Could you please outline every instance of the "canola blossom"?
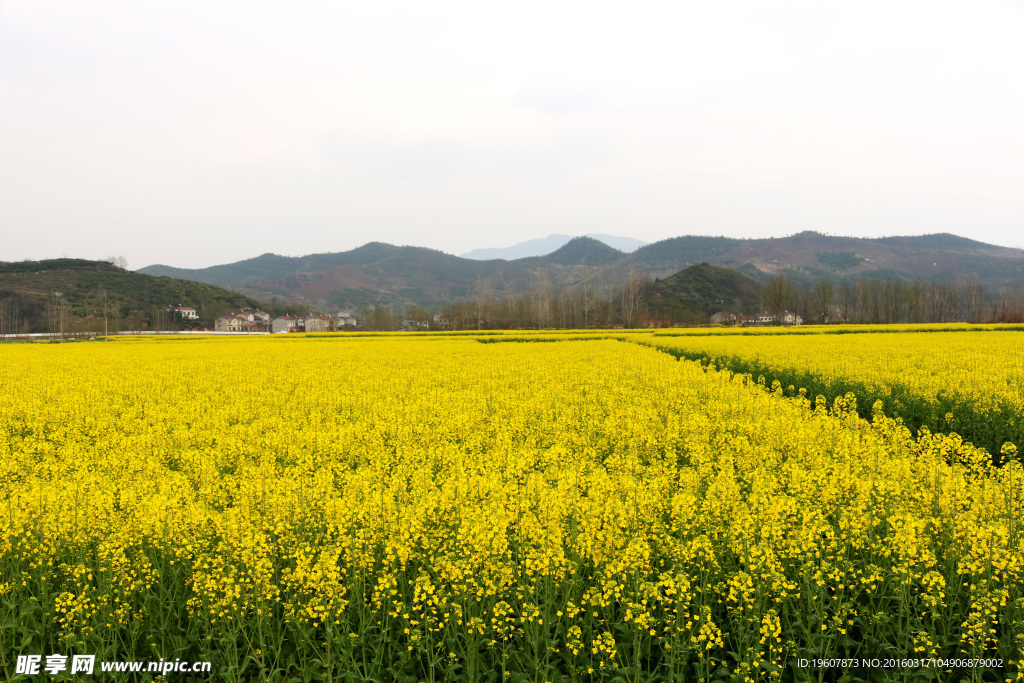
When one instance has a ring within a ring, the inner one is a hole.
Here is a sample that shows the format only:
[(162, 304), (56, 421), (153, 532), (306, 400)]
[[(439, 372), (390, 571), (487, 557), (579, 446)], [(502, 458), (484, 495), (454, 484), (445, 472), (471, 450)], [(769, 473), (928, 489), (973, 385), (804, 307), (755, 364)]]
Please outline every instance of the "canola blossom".
[[(864, 409), (881, 400), (887, 416), (899, 417), (915, 429), (923, 425), (933, 431), (954, 432), (997, 455), (1003, 443), (1012, 442), (1019, 448), (1024, 447), (1024, 331), (999, 330), (997, 326), (963, 326), (967, 331), (932, 331), (956, 326), (902, 326), (906, 329), (924, 328), (924, 332), (913, 334), (897, 331), (851, 334), (810, 334), (794, 332), (771, 333), (771, 327), (756, 335), (655, 333), (643, 339), (647, 343), (677, 355), (745, 373), (797, 389), (804, 388), (810, 395), (823, 395), (829, 400), (853, 392), (860, 397)], [(836, 331), (858, 329), (849, 325)]]
[[(925, 433), (918, 438), (881, 412), (864, 421), (848, 397), (824, 405), (635, 343), (612, 338), (518, 343), (521, 333), (495, 344), (473, 335), (180, 339), (0, 346), (0, 483), (0, 654), (6, 679), (18, 654), (86, 653), (114, 659), (211, 661), (217, 680), (535, 680), (540, 681), (819, 680), (819, 672), (796, 666), (801, 657), (1000, 658), (1000, 679), (1024, 680), (1024, 562), (1020, 530), (1024, 475), (1010, 445), (1002, 467), (955, 435)], [(991, 672), (965, 668), (954, 675), (992, 681)]]

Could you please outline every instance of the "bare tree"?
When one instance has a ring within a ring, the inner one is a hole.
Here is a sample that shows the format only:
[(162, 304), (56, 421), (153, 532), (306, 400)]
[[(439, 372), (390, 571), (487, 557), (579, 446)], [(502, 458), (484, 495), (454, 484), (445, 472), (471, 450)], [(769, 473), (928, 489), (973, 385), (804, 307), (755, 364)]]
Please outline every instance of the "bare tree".
[(815, 283), (812, 294), (813, 308), (813, 315), (816, 320), (821, 323), (828, 323), (831, 319), (833, 315), (833, 309), (835, 302), (835, 288), (831, 280), (825, 279)]
[(157, 306), (152, 316), (154, 332), (166, 332), (171, 330), (171, 321), (172, 317), (170, 309), (165, 306)]
[(905, 302), (904, 290), (905, 289), (903, 280), (896, 278), (886, 278), (880, 282), (881, 312), (881, 321), (890, 324), (901, 322), (903, 317), (903, 310)]
[(104, 330), (104, 340), (109, 342), (108, 310), (108, 292), (104, 286), (100, 286), (98, 296), (98, 303), (102, 310)]
[(969, 282), (964, 285), (962, 297), (963, 305), (963, 317), (965, 322), (976, 323), (982, 322), (983, 312), (985, 301), (984, 291), (980, 284), (976, 278), (972, 278)]
[(861, 278), (858, 282), (858, 299), (860, 303), (861, 321), (872, 324), (878, 324), (882, 322), (883, 310), (881, 285), (878, 279), (873, 279)]
[(858, 314), (857, 286), (849, 280), (844, 280), (840, 283), (838, 297), (841, 314), (845, 322), (852, 322)]
[(537, 270), (534, 274), (533, 281), (531, 287), (530, 296), (534, 321), (537, 329), (540, 329), (548, 324), (549, 311), (551, 294), (549, 280), (546, 272), (542, 270)]
[(626, 281), (620, 292), (622, 318), (624, 327), (629, 328), (635, 327), (639, 317), (642, 294), (644, 287), (644, 279), (638, 276), (634, 267), (630, 266)]
[(10, 311), (12, 306), (16, 305), (11, 299), (4, 299), (0, 300), (0, 339), (1, 339), (10, 334), (14, 334), (11, 328), (10, 319)]
[(920, 323), (925, 322), (927, 289), (923, 281), (918, 279), (906, 289), (906, 312), (909, 322), (914, 323)]
[(793, 303), (795, 288), (792, 278), (789, 274), (781, 275), (771, 276), (761, 290), (761, 298), (762, 306), (774, 317), (777, 324), (781, 324), (783, 315)]
[(589, 328), (595, 324), (594, 316), (597, 303), (598, 294), (601, 287), (601, 280), (603, 272), (600, 268), (589, 265), (584, 262), (581, 266), (581, 293), (580, 304), (582, 315), (583, 328)]
[(1000, 300), (999, 309), (996, 318), (999, 322), (1020, 322), (1024, 321), (1024, 291), (1018, 288), (1014, 288), (1004, 287), (1000, 293)]
[(51, 338), (64, 339), (66, 334), (69, 330), (67, 323), (68, 315), (68, 308), (63, 293), (59, 292), (53, 292), (47, 299), (47, 316), (49, 324), (49, 333)]
[(475, 283), (473, 299), (474, 299), (476, 316), (476, 329), (483, 329), (487, 317), (487, 313), (492, 306), (494, 294), (490, 279), (480, 276)]

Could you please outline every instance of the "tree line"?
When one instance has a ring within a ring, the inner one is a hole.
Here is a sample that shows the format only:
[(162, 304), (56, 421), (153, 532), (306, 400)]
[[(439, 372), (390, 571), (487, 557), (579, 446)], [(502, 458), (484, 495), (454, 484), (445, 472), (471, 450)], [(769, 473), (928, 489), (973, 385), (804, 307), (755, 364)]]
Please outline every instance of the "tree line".
[[(469, 297), (429, 310), (423, 307), (409, 307), (403, 312), (384, 307), (364, 307), (360, 312), (361, 327), (374, 330), (393, 330), (414, 325), (414, 329), (455, 330), (630, 328), (669, 325), (709, 325), (711, 312), (678, 308), (668, 315), (664, 305), (654, 306), (650, 296), (655, 284), (649, 277), (630, 273), (611, 286), (594, 282), (554, 288), (541, 273), (526, 292), (510, 291), (499, 297), (488, 280), (480, 278)], [(949, 282), (862, 277), (858, 279), (801, 281), (786, 273), (770, 277), (761, 288), (759, 306), (724, 305), (723, 311), (750, 316), (766, 313), (779, 321), (787, 310), (800, 314), (806, 323), (830, 324), (843, 322), (855, 324), (1024, 322), (1024, 286), (993, 291), (975, 281)]]
[[(239, 305), (223, 301), (203, 299), (195, 303), (198, 319), (187, 318), (176, 311), (176, 304), (158, 303), (126, 299), (123, 295), (100, 286), (91, 297), (83, 297), (81, 290), (73, 296), (57, 291), (49, 292), (42, 300), (20, 296), (6, 296), (0, 291), (0, 338), (28, 334), (47, 334), (56, 339), (65, 339), (103, 335), (143, 332), (174, 332), (196, 327), (203, 328), (212, 327), (216, 318), (222, 315), (240, 310)], [(277, 304), (260, 304), (272, 317), (287, 314), (304, 317), (311, 310), (308, 304)]]
[(798, 284), (790, 274), (772, 276), (761, 289), (761, 300), (766, 312), (776, 315), (785, 310), (793, 310), (802, 314), (806, 321), (825, 324), (835, 322), (874, 324), (963, 322), (968, 323), (1024, 322), (1024, 288), (1004, 287), (997, 291), (985, 288), (977, 280), (936, 282), (910, 281), (898, 278), (862, 278), (837, 282), (826, 279)]
[(505, 289), (497, 290), (489, 278), (478, 278), (467, 298), (442, 304), (432, 309), (419, 306), (409, 307), (403, 312), (386, 307), (364, 307), (358, 314), (361, 326), (373, 330), (386, 330), (412, 326), (419, 329), (443, 330), (504, 329), (574, 329), (640, 326), (643, 321), (643, 296), (652, 284), (650, 278), (630, 272), (616, 284), (595, 268), (592, 275), (581, 278), (572, 285), (557, 285), (542, 271), (537, 273), (526, 290)]
[[(356, 314), (362, 328), (373, 330), (418, 329), (442, 330), (635, 328), (652, 326), (709, 324), (711, 311), (688, 310), (683, 301), (671, 306), (651, 300), (657, 282), (634, 271), (613, 274), (597, 268), (584, 270), (572, 283), (554, 283), (547, 274), (539, 270), (526, 289), (496, 288), (488, 278), (479, 278), (464, 298), (435, 307), (363, 306)], [(785, 311), (800, 313), (806, 323), (949, 323), (1024, 322), (1024, 286), (987, 289), (976, 280), (937, 282), (884, 278), (802, 281), (789, 273), (771, 276), (761, 287), (758, 306), (723, 303), (723, 310), (740, 315), (768, 314), (779, 320)], [(133, 298), (102, 285), (80, 289), (72, 296), (53, 291), (42, 300), (0, 294), (0, 337), (40, 331), (60, 338), (142, 331), (174, 331), (194, 325), (211, 326), (217, 316), (236, 310), (237, 303), (202, 293), (198, 302), (199, 322), (180, 317), (168, 303), (151, 303), (156, 295)], [(278, 303), (263, 305), (270, 314), (308, 315), (310, 306)]]

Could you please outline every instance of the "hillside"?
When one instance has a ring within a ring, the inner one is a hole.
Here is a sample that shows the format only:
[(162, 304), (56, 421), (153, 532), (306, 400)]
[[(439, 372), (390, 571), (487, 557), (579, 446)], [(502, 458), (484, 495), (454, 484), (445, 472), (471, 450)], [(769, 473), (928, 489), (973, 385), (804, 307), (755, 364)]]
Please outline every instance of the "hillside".
[(0, 262), (0, 327), (3, 333), (20, 332), (47, 332), (62, 311), (66, 329), (102, 331), (103, 292), (106, 291), (108, 320), (148, 326), (156, 324), (159, 316), (168, 327), (174, 317), (166, 314), (166, 308), (180, 305), (194, 307), (200, 315), (200, 322), (210, 322), (222, 313), (246, 307), (256, 308), (260, 303), (237, 292), (195, 281), (152, 276), (119, 268), (107, 262), (65, 258), (43, 261)]
[(743, 242), (739, 240), (724, 237), (682, 236), (650, 244), (635, 251), (628, 258), (628, 262), (655, 276), (667, 276), (695, 263), (718, 263), (721, 258)]
[(552, 283), (573, 285), (595, 267), (609, 267), (621, 262), (625, 254), (589, 237), (577, 237), (551, 254), (511, 261), (466, 259), (432, 249), (372, 242), (347, 252), (308, 255), (303, 257), (285, 257), (268, 254), (236, 263), (193, 270), (157, 265), (141, 269), (140, 273), (191, 279), (233, 289), (263, 301), (305, 302), (318, 307), (358, 308), (365, 305), (402, 307), (414, 305), (432, 307), (470, 297), (485, 283), (488, 291), (499, 297), (526, 289), (542, 274)]
[(754, 313), (758, 307), (760, 294), (760, 283), (740, 271), (711, 265), (707, 263), (700, 263), (688, 267), (666, 279), (656, 281), (645, 294), (644, 302), (652, 317), (669, 319), (673, 322), (687, 322), (711, 315), (721, 310), (749, 313)]
[(898, 277), (906, 280), (943, 281), (976, 281), (995, 292), (1004, 287), (1019, 287), (1024, 280), (1024, 251), (990, 245), (949, 234), (869, 239), (830, 236), (811, 231), (782, 238), (744, 240), (722, 237), (682, 236), (647, 245), (627, 254), (590, 237), (576, 238), (546, 256), (506, 260), (471, 260), (427, 248), (371, 243), (347, 252), (290, 257), (267, 254), (230, 264), (192, 270), (156, 265), (141, 269), (140, 273), (187, 279), (234, 289), (258, 300), (303, 303), (323, 307), (358, 307), (364, 305), (435, 307), (444, 303), (473, 297), (480, 287), (500, 298), (512, 292), (524, 292), (539, 282), (556, 287), (572, 287), (585, 280), (606, 288), (621, 282), (629, 272), (665, 279), (693, 264), (706, 263), (740, 271), (761, 282), (782, 271), (803, 282), (826, 278), (838, 280), (866, 277)]
[(631, 254), (626, 260), (653, 276), (666, 276), (694, 263), (702, 261), (741, 270), (761, 281), (778, 272), (788, 272), (798, 280), (843, 279), (860, 277), (898, 277), (906, 280), (947, 281), (974, 279), (992, 289), (1020, 283), (1024, 277), (1024, 251), (991, 245), (949, 234), (867, 239), (833, 236), (808, 231), (782, 238), (739, 240), (728, 238), (688, 237), (675, 238), (652, 244)]

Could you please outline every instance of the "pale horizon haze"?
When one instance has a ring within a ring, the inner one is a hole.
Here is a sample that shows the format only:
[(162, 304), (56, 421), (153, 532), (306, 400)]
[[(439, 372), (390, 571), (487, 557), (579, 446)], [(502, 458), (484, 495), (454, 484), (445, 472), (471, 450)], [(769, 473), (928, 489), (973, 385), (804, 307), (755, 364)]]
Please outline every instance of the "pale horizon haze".
[(374, 241), (429, 247), (456, 254), (563, 233), (620, 235), (650, 242), (686, 234), (752, 238), (785, 236), (807, 230), (862, 238), (947, 232), (994, 244), (1024, 249), (1024, 2), (765, 2), (513, 3), (141, 2), (0, 0), (0, 261), (123, 255), (133, 269), (159, 263), (190, 269), (231, 262), (269, 252), (288, 255), (343, 251)]

